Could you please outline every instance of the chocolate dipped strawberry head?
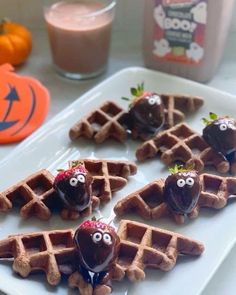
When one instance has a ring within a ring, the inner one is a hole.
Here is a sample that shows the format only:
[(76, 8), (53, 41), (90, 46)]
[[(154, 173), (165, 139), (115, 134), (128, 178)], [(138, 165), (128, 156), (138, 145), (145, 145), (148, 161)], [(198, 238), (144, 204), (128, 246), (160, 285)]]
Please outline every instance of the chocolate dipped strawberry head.
[(144, 91), (144, 85), (143, 83), (136, 88), (131, 88), (131, 92), (133, 96), (130, 106), (129, 111), (129, 117), (131, 128), (136, 128), (137, 131), (141, 133), (146, 134), (149, 136), (153, 135), (163, 126), (165, 117), (164, 112), (164, 106), (161, 97), (157, 93), (153, 92)]
[(206, 126), (203, 130), (203, 137), (206, 142), (216, 151), (221, 153), (226, 156), (236, 151), (236, 120), (232, 118), (228, 117), (219, 117), (215, 114), (214, 113), (210, 113), (210, 120), (209, 120), (205, 118), (203, 120), (206, 125)]
[(120, 240), (114, 228), (107, 224), (99, 221), (92, 221), (88, 220), (88, 221), (83, 222), (75, 232), (74, 241), (78, 251), (79, 263), (83, 268), (94, 273), (99, 273), (109, 271), (112, 264), (116, 258), (119, 250)]
[(171, 173), (166, 179), (164, 187), (164, 200), (172, 211), (177, 214), (187, 214), (191, 212), (196, 205), (198, 201), (201, 190), (200, 178), (198, 174), (195, 170), (191, 169), (184, 169), (180, 166), (176, 165), (174, 168), (170, 169)]
[(92, 188), (91, 186), (92, 182), (92, 178), (91, 176), (82, 164), (81, 164), (76, 167), (66, 170), (60, 171), (55, 178), (53, 186), (57, 193), (64, 207), (70, 209), (80, 212), (87, 208), (90, 204), (92, 195)]

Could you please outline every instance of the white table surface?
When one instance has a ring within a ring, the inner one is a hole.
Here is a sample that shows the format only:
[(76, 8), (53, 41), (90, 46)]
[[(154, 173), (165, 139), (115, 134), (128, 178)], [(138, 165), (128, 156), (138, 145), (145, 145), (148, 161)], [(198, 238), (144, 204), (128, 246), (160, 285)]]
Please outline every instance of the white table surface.
[[(34, 46), (33, 51), (29, 59), (26, 64), (16, 71), (23, 75), (30, 75), (37, 78), (49, 89), (51, 96), (51, 106), (47, 121), (84, 93), (107, 77), (120, 70), (126, 67), (133, 66), (143, 66), (141, 47), (141, 39), (137, 32), (127, 35), (127, 32), (114, 32), (113, 37), (112, 48), (108, 70), (104, 75), (92, 80), (82, 81), (74, 81), (65, 79), (57, 75), (52, 67), (48, 42), (46, 34), (44, 30), (36, 30), (33, 32)], [(236, 56), (235, 52), (236, 44), (236, 33), (230, 33), (222, 63), (213, 80), (208, 83), (208, 85), (230, 93), (236, 95)], [(210, 283), (203, 293), (203, 295), (236, 295), (236, 290), (235, 272), (236, 266), (236, 246), (235, 246)], [(0, 160), (10, 153), (17, 144), (11, 145), (0, 145)]]

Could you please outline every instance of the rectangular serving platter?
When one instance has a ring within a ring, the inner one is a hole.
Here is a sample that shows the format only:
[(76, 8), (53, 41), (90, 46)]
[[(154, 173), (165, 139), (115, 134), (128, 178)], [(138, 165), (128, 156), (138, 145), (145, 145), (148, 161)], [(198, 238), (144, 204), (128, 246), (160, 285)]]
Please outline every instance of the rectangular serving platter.
[[(119, 159), (135, 161), (135, 151), (139, 143), (129, 140), (123, 144), (108, 140), (105, 144), (96, 145), (92, 141), (82, 140), (75, 142), (71, 142), (68, 136), (69, 128), (84, 115), (88, 113), (106, 100), (113, 100), (125, 108), (129, 107), (128, 102), (121, 100), (122, 95), (128, 97), (130, 88), (141, 82), (145, 82), (145, 89), (151, 90), (161, 93), (183, 93), (192, 95), (203, 96), (205, 100), (204, 106), (197, 112), (187, 117), (186, 121), (196, 131), (201, 132), (203, 125), (200, 118), (208, 116), (209, 111), (222, 115), (235, 115), (236, 103), (236, 98), (228, 94), (191, 81), (141, 68), (126, 68), (103, 82), (79, 98), (23, 142), (8, 156), (0, 162), (1, 176), (0, 187), (1, 191), (34, 172), (42, 168), (47, 168), (54, 174), (58, 168), (65, 168), (69, 160), (89, 157), (119, 160)], [(202, 256), (198, 258), (184, 257), (179, 258), (176, 266), (172, 271), (165, 273), (158, 270), (147, 270), (146, 281), (139, 283), (133, 284), (126, 281), (114, 284), (113, 295), (142, 295), (146, 293), (163, 295), (168, 294), (194, 295), (203, 293), (208, 283), (228, 254), (235, 243), (236, 237), (236, 228), (234, 224), (236, 216), (236, 202), (231, 202), (222, 211), (216, 211), (203, 209), (198, 218), (183, 225), (176, 225), (172, 220), (164, 219), (157, 221), (151, 221), (146, 223), (183, 234), (203, 242), (206, 249)], [(11, 263), (0, 261), (0, 290), (10, 295), (26, 294), (47, 295), (77, 294), (78, 292), (68, 288), (66, 280), (56, 287), (49, 286), (43, 274), (32, 275), (24, 280), (12, 272)], [(17, 209), (7, 214), (0, 214), (0, 239), (4, 238), (10, 234), (24, 232), (71, 228), (75, 228), (82, 221), (64, 221), (58, 216), (54, 216), (47, 222), (38, 220), (34, 218), (22, 222)], [(138, 174), (130, 178), (126, 187), (115, 194), (113, 200), (97, 212), (97, 216), (103, 216), (107, 221), (114, 218), (113, 208), (118, 200), (153, 180), (158, 178), (165, 177), (168, 173), (167, 169), (157, 158), (141, 164), (138, 163)], [(144, 222), (134, 215), (125, 217)], [(119, 220), (115, 218), (114, 225), (118, 225)]]

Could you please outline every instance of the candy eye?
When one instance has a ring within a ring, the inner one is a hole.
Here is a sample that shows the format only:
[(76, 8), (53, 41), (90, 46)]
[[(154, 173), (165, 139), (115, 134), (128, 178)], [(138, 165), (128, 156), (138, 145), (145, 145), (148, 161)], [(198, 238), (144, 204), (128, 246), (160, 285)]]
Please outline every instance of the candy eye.
[(152, 105), (156, 104), (157, 100), (157, 98), (156, 97), (152, 97), (148, 99), (148, 103), (151, 105)]
[(77, 180), (81, 183), (85, 183), (85, 176), (81, 174), (77, 176)]
[(110, 245), (112, 242), (111, 236), (107, 233), (106, 232), (103, 236), (103, 240), (105, 244)]
[(193, 186), (194, 184), (194, 179), (190, 177), (189, 176), (186, 180), (186, 184), (190, 186)]
[(223, 123), (224, 124), (220, 124), (219, 128), (222, 132), (223, 131), (227, 130), (227, 125)]
[(96, 232), (92, 235), (92, 239), (94, 243), (97, 243), (101, 241), (102, 239), (102, 233), (98, 232)]
[(77, 186), (78, 180), (75, 178), (71, 178), (69, 182), (72, 187), (73, 185), (73, 187)]
[(177, 186), (180, 188), (184, 187), (185, 185), (186, 184), (184, 179), (178, 179), (177, 182)]

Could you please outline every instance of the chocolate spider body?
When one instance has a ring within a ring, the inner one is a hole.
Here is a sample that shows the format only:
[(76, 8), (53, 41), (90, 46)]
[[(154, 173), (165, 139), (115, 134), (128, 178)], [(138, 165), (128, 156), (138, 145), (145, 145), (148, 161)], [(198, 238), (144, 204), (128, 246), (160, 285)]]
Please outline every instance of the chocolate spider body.
[(155, 135), (158, 131), (163, 126), (164, 122), (164, 106), (161, 99), (159, 95), (155, 93), (151, 93), (147, 92), (140, 97), (135, 99), (135, 101), (131, 104), (129, 112), (129, 123), (131, 131), (139, 136), (143, 137), (143, 135), (149, 137)]
[(194, 171), (188, 171), (184, 172), (180, 172), (172, 174), (168, 176), (165, 182), (163, 197), (169, 208), (173, 213), (185, 215), (190, 213), (196, 205), (198, 201), (201, 189), (200, 180), (198, 174)]
[[(104, 223), (97, 221), (85, 221), (77, 230), (74, 237), (74, 241), (77, 248), (77, 267), (86, 281), (93, 284), (93, 286), (99, 284), (108, 273), (112, 266), (118, 254), (119, 248), (120, 240), (114, 229), (110, 226)], [(94, 274), (92, 278), (89, 272), (91, 272)]]
[(203, 137), (206, 142), (215, 150), (223, 155), (229, 160), (234, 157), (234, 155), (236, 151), (236, 120), (232, 118), (222, 117), (224, 118), (219, 118), (215, 120), (208, 125), (203, 129)]
[(74, 168), (60, 172), (56, 177), (54, 181), (54, 187), (60, 200), (63, 207), (74, 211), (81, 212), (90, 206), (92, 194), (92, 189), (91, 185), (92, 183), (92, 179), (91, 175), (87, 172), (83, 166), (78, 167)]

